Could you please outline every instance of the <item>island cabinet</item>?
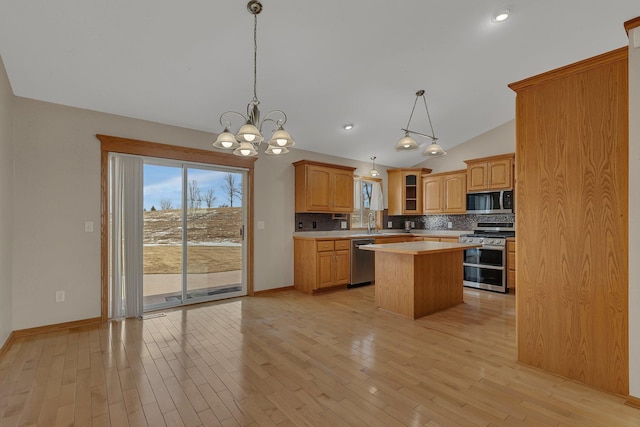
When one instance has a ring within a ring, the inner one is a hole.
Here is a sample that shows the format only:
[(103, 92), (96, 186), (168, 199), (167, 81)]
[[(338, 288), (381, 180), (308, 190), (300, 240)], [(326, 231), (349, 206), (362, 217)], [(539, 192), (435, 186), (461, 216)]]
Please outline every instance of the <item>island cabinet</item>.
[(305, 239), (294, 239), (294, 288), (305, 293), (312, 294), (320, 290), (336, 286), (350, 284), (350, 239), (327, 240)]
[(516, 245), (515, 238), (508, 238), (507, 241), (507, 285), (509, 289), (515, 291), (516, 287)]
[(470, 160), (465, 160), (467, 167), (467, 191), (470, 192), (494, 190), (507, 189), (513, 188), (513, 183), (514, 153), (489, 157)]
[(430, 173), (431, 169), (421, 168), (406, 168), (404, 169), (393, 169), (387, 170), (388, 178), (388, 215), (422, 215), (422, 175)]
[(305, 160), (293, 163), (295, 170), (295, 213), (352, 213), (354, 209), (354, 175), (355, 168)]
[(422, 176), (423, 204), (423, 214), (462, 214), (466, 213), (466, 170), (430, 175)]

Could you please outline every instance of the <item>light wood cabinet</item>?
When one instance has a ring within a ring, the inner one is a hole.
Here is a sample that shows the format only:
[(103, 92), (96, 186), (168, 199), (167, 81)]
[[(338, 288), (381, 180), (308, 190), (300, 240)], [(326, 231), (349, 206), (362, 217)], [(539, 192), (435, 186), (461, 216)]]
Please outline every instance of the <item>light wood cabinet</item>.
[(467, 165), (467, 192), (507, 189), (513, 188), (513, 176), (514, 160), (515, 154), (508, 154), (464, 161)]
[(350, 239), (327, 240), (305, 239), (294, 239), (294, 289), (310, 294), (325, 288), (349, 284), (350, 280)]
[(422, 214), (423, 205), (422, 200), (422, 175), (430, 173), (431, 169), (421, 168), (407, 168), (403, 169), (392, 169), (387, 171), (388, 177), (388, 215), (418, 215)]
[(629, 87), (628, 46), (614, 51), (509, 85), (516, 93), (516, 133), (518, 212), (516, 216), (517, 237), (516, 306), (518, 361), (624, 396), (629, 394), (629, 272), (628, 229), (631, 219), (628, 213), (629, 186), (638, 184), (629, 180), (628, 160), (629, 146)]
[(508, 238), (507, 241), (507, 285), (509, 289), (515, 291), (516, 287), (516, 245), (515, 238)]
[(466, 171), (462, 170), (442, 174), (426, 175), (422, 177), (423, 201), (423, 214), (461, 214), (466, 213)]
[(322, 163), (304, 160), (293, 163), (295, 170), (295, 212), (300, 213), (352, 213), (354, 209), (354, 181), (353, 174), (356, 168)]

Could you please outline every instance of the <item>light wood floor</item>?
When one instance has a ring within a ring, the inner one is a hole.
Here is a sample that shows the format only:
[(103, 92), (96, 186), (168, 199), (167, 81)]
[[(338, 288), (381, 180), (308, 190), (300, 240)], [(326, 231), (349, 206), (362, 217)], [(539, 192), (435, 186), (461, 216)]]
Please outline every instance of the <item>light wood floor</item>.
[(112, 322), (104, 326), (18, 339), (0, 361), (0, 426), (80, 426), (292, 426), (296, 425), (335, 426), (639, 426), (640, 410), (623, 405), (625, 399), (515, 363), (514, 296), (465, 289), (465, 304), (415, 321), (374, 309), (373, 286), (314, 296), (291, 291), (176, 309), (161, 318)]

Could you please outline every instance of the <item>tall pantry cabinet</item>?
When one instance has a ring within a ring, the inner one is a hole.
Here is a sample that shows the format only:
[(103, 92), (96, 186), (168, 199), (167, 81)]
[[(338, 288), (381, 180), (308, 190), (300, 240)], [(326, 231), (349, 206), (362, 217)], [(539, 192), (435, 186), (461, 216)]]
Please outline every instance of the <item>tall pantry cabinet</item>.
[(516, 261), (518, 361), (622, 395), (629, 393), (628, 325), (628, 48), (624, 47), (614, 51), (509, 85), (516, 93), (516, 189), (517, 193), (516, 218), (518, 253)]

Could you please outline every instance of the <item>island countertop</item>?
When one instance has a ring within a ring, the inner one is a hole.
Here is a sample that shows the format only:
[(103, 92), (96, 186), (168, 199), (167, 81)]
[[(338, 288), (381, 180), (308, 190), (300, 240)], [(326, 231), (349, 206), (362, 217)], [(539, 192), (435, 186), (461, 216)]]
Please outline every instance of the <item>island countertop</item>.
[(481, 247), (481, 244), (452, 243), (446, 242), (419, 241), (415, 242), (397, 243), (360, 245), (359, 249), (375, 251), (413, 255), (420, 255), (459, 251), (471, 248)]

